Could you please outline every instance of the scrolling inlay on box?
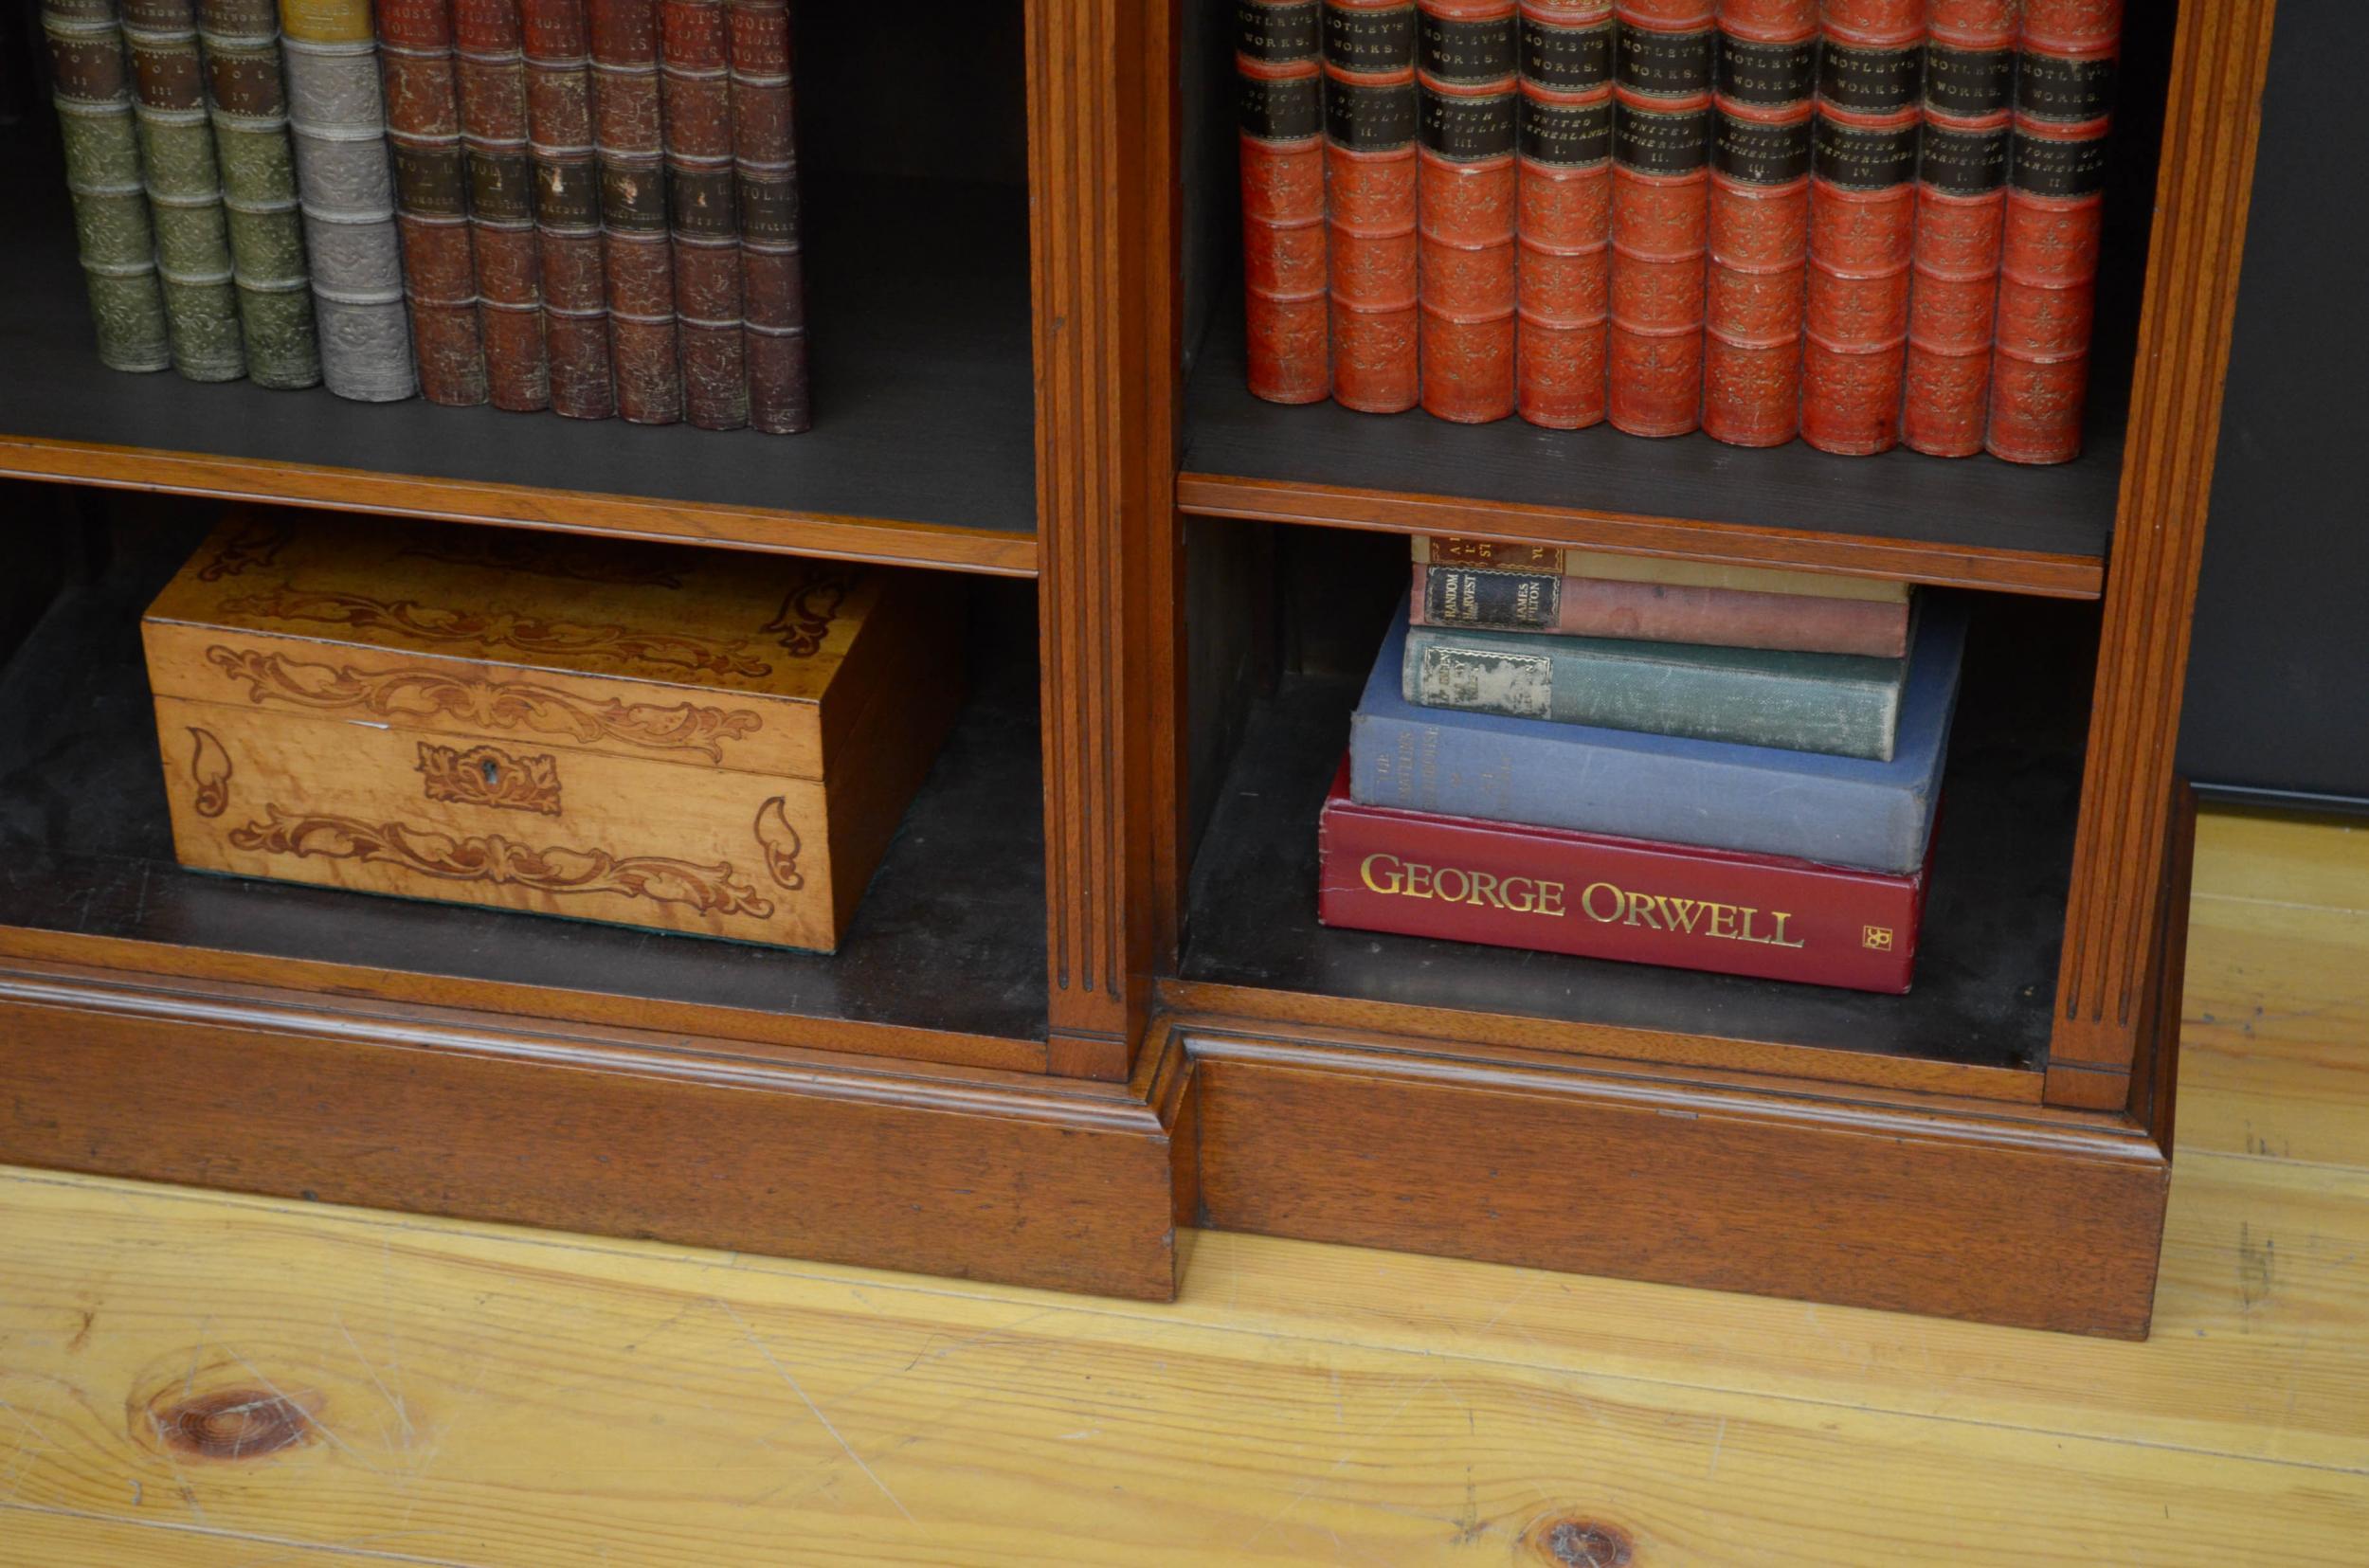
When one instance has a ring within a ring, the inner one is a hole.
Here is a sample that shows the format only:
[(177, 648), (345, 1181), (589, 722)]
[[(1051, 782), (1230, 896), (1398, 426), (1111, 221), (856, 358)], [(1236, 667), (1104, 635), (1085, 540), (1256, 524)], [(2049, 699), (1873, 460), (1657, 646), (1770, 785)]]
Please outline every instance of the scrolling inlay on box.
[(432, 526), (245, 514), (225, 524), (156, 600), (144, 625), (178, 856), (198, 869), (583, 917), (816, 949), (834, 948), (912, 793), (930, 766), (960, 694), (958, 626), (949, 580), (920, 573), (527, 536), (489, 538)]

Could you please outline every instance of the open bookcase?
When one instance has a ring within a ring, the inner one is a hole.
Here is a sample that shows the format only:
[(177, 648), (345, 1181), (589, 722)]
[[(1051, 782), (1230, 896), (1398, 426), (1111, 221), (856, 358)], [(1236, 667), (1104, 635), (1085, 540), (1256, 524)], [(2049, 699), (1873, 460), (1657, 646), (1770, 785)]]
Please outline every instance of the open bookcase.
[[(0, 472), (12, 485), (0, 647), (0, 1160), (1134, 1295), (1174, 1289), (1174, 1226), (1201, 1224), (2128, 1337), (2147, 1327), (2167, 1176), (2190, 817), (2171, 762), (2269, 37), (2270, 0), (2130, 8), (2088, 451), (2064, 468), (1727, 447), (1262, 405), (1242, 388), (1227, 6), (1217, 0), (1040, 0), (987, 11), (931, 0), (913, 12), (797, 5), (817, 428), (790, 440), (334, 398), (106, 372), (90, 356), (55, 146), (42, 113), (0, 136), (0, 181), (18, 225), (0, 255)], [(970, 697), (836, 956), (797, 954), (184, 873), (172, 860), (136, 634), (138, 610), (224, 501), (395, 514), (473, 528), (612, 535), (895, 564), (967, 580)], [(1892, 998), (1329, 929), (1313, 921), (1314, 816), (1411, 533), (1423, 532), (1906, 579), (1963, 596), (1975, 628), (1917, 988)]]

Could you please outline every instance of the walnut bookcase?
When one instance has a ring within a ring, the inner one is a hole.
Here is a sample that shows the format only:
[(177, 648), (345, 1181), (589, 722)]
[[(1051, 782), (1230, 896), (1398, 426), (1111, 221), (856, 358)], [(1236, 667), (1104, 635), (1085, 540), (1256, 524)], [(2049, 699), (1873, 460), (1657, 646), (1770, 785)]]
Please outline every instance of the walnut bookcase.
[[(2190, 819), (2170, 763), (2242, 239), (2271, 0), (2131, 8), (2112, 236), (2088, 454), (2065, 469), (1761, 452), (1257, 405), (1243, 392), (1232, 276), (1229, 26), (1221, 0), (1031, 0), (1004, 11), (925, 5), (947, 27), (802, 5), (819, 428), (782, 442), (110, 375), (89, 358), (55, 152), (37, 130), (7, 133), (0, 188), (18, 226), (0, 253), (0, 470), (13, 513), (97, 512), (88, 486), (892, 562), (976, 577), (977, 694), (838, 956), (791, 955), (180, 874), (161, 841), (136, 638), (139, 552), (94, 574), (20, 529), (1, 605), (0, 1160), (1137, 1295), (1174, 1289), (1173, 1226), (1197, 1223), (2128, 1337), (2146, 1330), (2166, 1187)], [(1310, 780), (1338, 757), (1365, 601), (1418, 531), (1898, 577), (1967, 594), (1978, 615), (1932, 928), (1916, 993), (1890, 999), (1323, 930), (1311, 921)], [(165, 544), (198, 502), (154, 502)]]

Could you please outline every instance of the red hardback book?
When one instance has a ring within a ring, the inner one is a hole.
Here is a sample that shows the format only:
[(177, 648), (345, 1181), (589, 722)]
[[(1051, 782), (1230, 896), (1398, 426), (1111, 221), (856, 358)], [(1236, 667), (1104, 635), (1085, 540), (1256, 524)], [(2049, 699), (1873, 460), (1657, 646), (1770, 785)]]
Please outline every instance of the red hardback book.
[(448, 0), (378, 0), (374, 9), (386, 99), (388, 134), (393, 159), (404, 278), (421, 392), (428, 401), (452, 406), (483, 404), (489, 395), (479, 315), (475, 257), (469, 222), (467, 165), (461, 137), (454, 66), (452, 19)]
[(1522, 0), (1519, 16), (1519, 91), (1517, 124), (1517, 411), (1531, 424), (1557, 428), (1590, 426), (1605, 419), (1609, 317), (1614, 23), (1612, 0)]
[(2021, 463), (2067, 462), (2079, 453), (2094, 307), (2109, 124), (2122, 20), (2122, 0), (2026, 0), (2020, 34), (2014, 129), (2004, 225), (1987, 449), (1997, 457)]
[(1814, 141), (1801, 414), (1802, 438), (1820, 450), (1848, 455), (1878, 454), (1897, 444), (1905, 376), (1921, 109), (1926, 0), (1823, 0), (1817, 121)]
[(662, 106), (664, 118), (670, 236), (673, 247), (678, 355), (683, 378), (685, 417), (696, 427), (717, 430), (739, 429), (749, 424), (750, 401), (744, 351), (740, 237), (734, 200), (735, 172), (726, 16), (723, 0), (660, 0)]
[(1608, 418), (1617, 428), (1634, 435), (1670, 438), (1698, 429), (1702, 404), (1708, 252), (1708, 171), (1711, 140), (1711, 88), (1715, 30), (1711, 0), (1621, 0), (1618, 7), (1608, 392)]
[(669, 234), (655, 0), (588, 0), (588, 16), (592, 69), (596, 158), (600, 179), (605, 276), (608, 302), (612, 371), (618, 412), (635, 424), (673, 424), (683, 416), (683, 389), (678, 363), (674, 274)]
[(1510, 417), (1515, 406), (1516, 10), (1514, 0), (1420, 0), (1418, 66), (1420, 100), (1419, 165), (1420, 341), (1421, 406), (1436, 417), (1467, 424)]
[(1908, 654), (1908, 603), (1830, 598), (1720, 587), (1603, 579), (1419, 562), (1412, 564), (1411, 624), (1511, 631), (1540, 631), (1595, 638), (1900, 658)]
[(1982, 450), (1988, 409), (1992, 349), (2010, 140), (2018, 0), (1931, 0), (1918, 185), (1902, 441), (1915, 451), (1941, 457), (1969, 457)]
[(1356, 804), (1345, 762), (1319, 820), (1319, 918), (1325, 925), (1895, 994), (1909, 990), (1930, 865), (1907, 876), (1819, 866), (1811, 862)]
[(1818, 34), (1816, 0), (1720, 0), (1713, 90), (1715, 112), (1709, 202), (1707, 324), (1703, 428), (1718, 442), (1751, 447), (1780, 446), (1798, 434), (1811, 143)]
[(616, 411), (611, 383), (585, 0), (520, 0), (529, 133), (551, 407), (567, 418), (606, 419)]
[(539, 410), (550, 406), (550, 382), (545, 342), (519, 0), (453, 0), (455, 57), (461, 131), (470, 185), (470, 217), (489, 401), (497, 407), (516, 411)]
[(1332, 397), (1345, 407), (1386, 414), (1412, 408), (1419, 402), (1418, 317), (1416, 0), (1324, 0), (1325, 148)]
[(1239, 132), (1249, 387), (1254, 395), (1273, 403), (1300, 404), (1322, 401), (1330, 394), (1325, 171), (1324, 97), (1321, 63), (1322, 9), (1320, 0), (1239, 0), (1236, 63), (1239, 92)]
[(728, 0), (727, 17), (736, 204), (740, 229), (744, 353), (749, 389), (749, 424), (765, 434), (793, 434), (812, 425), (797, 162), (792, 108), (791, 43), (786, 0)]

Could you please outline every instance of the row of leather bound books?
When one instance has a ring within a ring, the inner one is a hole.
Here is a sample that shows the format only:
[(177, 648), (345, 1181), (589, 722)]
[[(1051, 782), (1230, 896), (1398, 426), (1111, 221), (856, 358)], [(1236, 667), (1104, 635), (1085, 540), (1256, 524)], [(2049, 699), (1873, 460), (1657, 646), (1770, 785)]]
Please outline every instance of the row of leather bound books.
[(1513, 415), (1558, 429), (1606, 422), (1636, 436), (1708, 435), (1743, 447), (1805, 442), (1848, 456), (1893, 448), (2048, 464), (2079, 453), (2122, 0), (1242, 0), (1237, 53), (1251, 390), (1261, 398), (1483, 423)]
[(43, 0), (43, 16), (80, 249), (101, 360), (112, 368), (330, 391), (372, 403), (422, 396), (434, 403), (789, 434), (810, 425), (787, 0)]
[(1910, 987), (1963, 643), (1963, 609), (1944, 599), (1923, 603), (1900, 583), (1450, 538), (1416, 538), (1408, 605), (1382, 647), (1350, 725), (1350, 748), (1319, 820), (1319, 918), (1332, 926), (1894, 993)]

